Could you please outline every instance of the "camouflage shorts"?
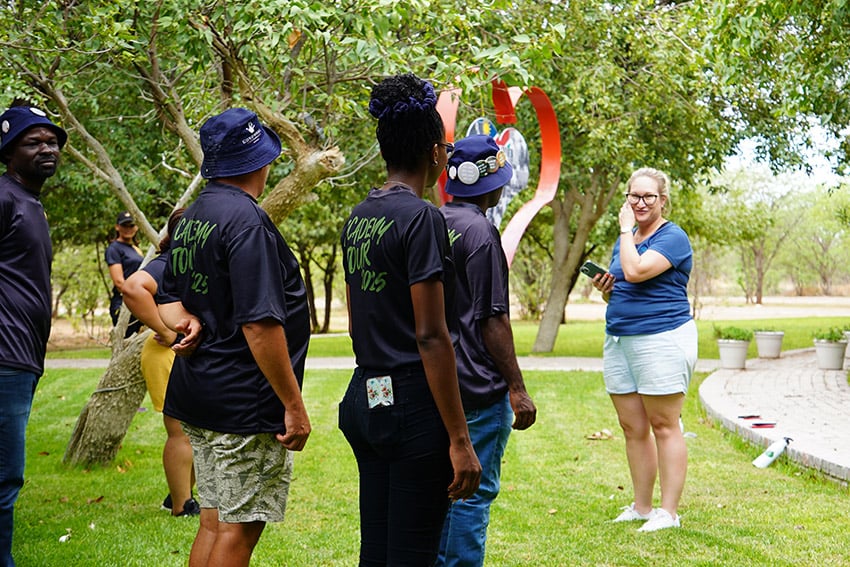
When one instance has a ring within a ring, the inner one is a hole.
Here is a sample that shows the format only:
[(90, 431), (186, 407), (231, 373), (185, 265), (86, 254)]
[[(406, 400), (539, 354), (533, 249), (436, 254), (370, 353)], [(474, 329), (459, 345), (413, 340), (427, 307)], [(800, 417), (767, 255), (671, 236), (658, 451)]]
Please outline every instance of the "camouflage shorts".
[(195, 464), (198, 499), (202, 508), (218, 508), (219, 521), (229, 523), (244, 523), (256, 521), (273, 522), (283, 521), (292, 473), (293, 459), (292, 452), (283, 447), (275, 438), (274, 434), (262, 434), (246, 435), (221, 433), (199, 428), (183, 423), (183, 428), (191, 442)]

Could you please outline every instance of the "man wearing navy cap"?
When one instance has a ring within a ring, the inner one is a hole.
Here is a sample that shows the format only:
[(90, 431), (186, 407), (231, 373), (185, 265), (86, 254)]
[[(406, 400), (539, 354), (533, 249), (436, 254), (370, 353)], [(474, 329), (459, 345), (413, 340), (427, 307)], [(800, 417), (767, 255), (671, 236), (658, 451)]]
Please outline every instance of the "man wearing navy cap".
[(471, 439), (482, 466), (480, 487), (470, 499), (452, 502), (447, 514), (436, 565), (455, 566), (483, 566), (490, 505), (499, 492), (501, 462), (511, 429), (525, 430), (536, 421), (536, 409), (526, 390), (516, 358), (509, 314), (508, 267), (498, 230), (486, 219), (485, 211), (499, 202), (502, 189), (511, 179), (512, 169), (504, 153), (489, 135), (471, 135), (455, 143), (446, 167), (448, 178), (445, 191), (454, 198), (441, 209), (446, 219), (456, 274), (456, 306), (459, 322), (459, 339), (456, 346), (458, 376), (462, 400)]
[(0, 117), (0, 161), (6, 165), (6, 172), (0, 179), (0, 567), (14, 566), (11, 552), (14, 521), (13, 514), (14, 505), (23, 482), (25, 454), (25, 432), (37, 382), (43, 373), (45, 352), (51, 324), (51, 294), (50, 277), (52, 258), (52, 248), (46, 216), (39, 198), (44, 182), (57, 171), (61, 149), (67, 140), (66, 131), (51, 122), (40, 109), (26, 106), (8, 108)]
[(170, 258), (157, 297), (163, 321), (176, 331), (185, 331), (190, 314), (204, 326), (200, 341), (192, 355), (176, 357), (166, 392), (164, 414), (181, 421), (193, 447), (198, 497), (201, 507), (200, 526), (190, 554), (189, 565), (248, 565), (253, 550), (267, 522), (282, 522), (292, 473), (292, 452), (302, 450), (312, 429), (300, 393), (310, 329), (306, 290), (296, 259), (272, 221), (256, 202), (264, 189), (272, 162), (281, 154), (280, 138), (247, 109), (233, 108), (209, 119), (199, 130), (204, 159), (200, 171), (209, 182), (194, 203), (188, 207), (173, 233)]

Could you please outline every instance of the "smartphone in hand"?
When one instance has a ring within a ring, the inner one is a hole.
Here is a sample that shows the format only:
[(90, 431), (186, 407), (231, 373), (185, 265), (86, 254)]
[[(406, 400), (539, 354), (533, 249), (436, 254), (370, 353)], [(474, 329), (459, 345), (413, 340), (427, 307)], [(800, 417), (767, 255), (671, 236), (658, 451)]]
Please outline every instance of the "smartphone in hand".
[(598, 274), (605, 274), (608, 272), (607, 269), (591, 261), (587, 261), (581, 266), (580, 271), (592, 279)]

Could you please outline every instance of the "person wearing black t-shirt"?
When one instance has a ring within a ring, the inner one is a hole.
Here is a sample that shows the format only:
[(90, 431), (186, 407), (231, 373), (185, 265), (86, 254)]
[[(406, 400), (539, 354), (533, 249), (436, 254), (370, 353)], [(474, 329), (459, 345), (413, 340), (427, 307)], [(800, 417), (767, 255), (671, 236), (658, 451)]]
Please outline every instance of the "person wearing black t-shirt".
[(25, 457), (25, 432), (37, 383), (44, 370), (44, 358), (51, 325), (51, 283), (52, 247), (46, 215), (39, 198), (44, 182), (56, 173), (62, 148), (67, 140), (66, 131), (51, 122), (40, 109), (27, 106), (14, 106), (0, 115), (0, 162), (6, 165), (6, 173), (0, 177), (0, 566), (15, 566), (11, 553), (14, 524), (13, 511), (23, 480)]
[(292, 473), (293, 451), (303, 450), (312, 429), (300, 391), (310, 333), (310, 324), (306, 290), (297, 261), (273, 222), (257, 202), (265, 187), (272, 162), (281, 154), (280, 138), (248, 109), (234, 108), (208, 119), (199, 130), (204, 159), (200, 174), (210, 180), (194, 203), (187, 208), (173, 234), (169, 262), (157, 293), (160, 315), (169, 327), (186, 335), (174, 348), (179, 351), (194, 341), (196, 348), (190, 356), (177, 356), (168, 382), (163, 413), (181, 421), (193, 447), (201, 524), (190, 553), (190, 565), (227, 564), (247, 565), (267, 522), (283, 521)]
[[(113, 283), (112, 294), (110, 301), (110, 314), (113, 326), (117, 324), (123, 300), (122, 294), (124, 282), (134, 273), (138, 270), (143, 260), (143, 255), (136, 242), (138, 228), (130, 212), (124, 211), (117, 216), (115, 227), (115, 236), (106, 249), (104, 255), (111, 279)], [(141, 327), (141, 322), (132, 316), (125, 333), (126, 338), (137, 332)]]
[(357, 365), (339, 409), (339, 426), (352, 448), (360, 472), (360, 565), (433, 565), (443, 523), (450, 500), (470, 497), (478, 487), (481, 468), (471, 443), (460, 400), (454, 351), (446, 316), (454, 277), (451, 271), (445, 221), (437, 208), (422, 199), (425, 188), (434, 185), (448, 159), (444, 128), (436, 107), (437, 97), (431, 84), (409, 74), (389, 77), (373, 88), (369, 110), (378, 120), (377, 137), (387, 170), (387, 181), (354, 208), (341, 233), (350, 329)]
[(509, 313), (508, 266), (498, 230), (486, 217), (486, 211), (498, 203), (503, 188), (512, 178), (512, 169), (504, 153), (489, 135), (472, 135), (458, 141), (447, 165), (446, 192), (454, 198), (440, 209), (446, 219), (456, 277), (456, 304), (459, 321), (459, 340), (456, 346), (461, 395), (471, 438), (482, 466), (481, 484), (473, 497), (452, 503), (444, 526), (437, 566), (471, 567), (484, 565), (486, 535), (491, 503), (499, 494), (501, 462), (512, 429), (525, 430), (536, 421), (536, 409), (526, 390), (515, 353)]
[[(170, 216), (167, 223), (167, 232), (159, 244), (159, 255), (125, 280), (122, 293), (124, 302), (133, 315), (154, 332), (146, 339), (141, 352), (141, 368), (153, 408), (159, 412), (163, 411), (166, 389), (176, 353), (169, 347), (177, 340), (177, 333), (166, 326), (162, 321), (155, 301), (155, 297), (170, 257), (171, 240), (175, 229), (185, 209), (179, 207)], [(164, 414), (163, 420), (167, 435), (167, 439), (163, 448), (162, 461), (169, 492), (163, 503), (163, 507), (171, 511), (172, 516), (191, 516), (200, 514), (200, 507), (191, 495), (194, 482), (194, 471), (191, 445), (178, 420)]]

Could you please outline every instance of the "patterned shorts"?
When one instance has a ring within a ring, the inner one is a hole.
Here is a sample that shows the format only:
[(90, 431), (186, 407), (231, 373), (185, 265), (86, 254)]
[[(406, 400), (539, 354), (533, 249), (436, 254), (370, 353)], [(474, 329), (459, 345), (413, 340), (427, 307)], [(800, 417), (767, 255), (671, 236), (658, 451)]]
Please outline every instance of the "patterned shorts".
[(193, 449), (198, 497), (201, 508), (218, 508), (219, 521), (227, 523), (270, 522), (283, 522), (292, 473), (293, 453), (281, 445), (272, 433), (248, 435), (221, 433), (199, 428), (183, 423), (183, 428), (189, 439)]

